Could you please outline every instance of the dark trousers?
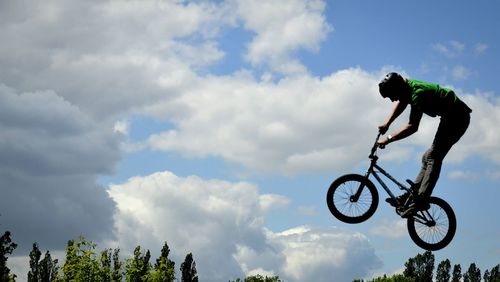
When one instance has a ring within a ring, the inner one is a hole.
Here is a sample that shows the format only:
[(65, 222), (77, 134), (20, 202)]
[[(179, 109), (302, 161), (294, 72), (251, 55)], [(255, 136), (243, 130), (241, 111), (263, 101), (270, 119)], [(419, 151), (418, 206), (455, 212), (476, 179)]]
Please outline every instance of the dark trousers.
[(470, 111), (462, 111), (451, 113), (442, 117), (433, 142), (430, 148), (422, 155), (422, 167), (415, 181), (415, 188), (418, 188), (418, 194), (424, 198), (430, 197), (439, 177), (443, 160), (451, 148), (463, 135), (469, 126), (470, 120)]

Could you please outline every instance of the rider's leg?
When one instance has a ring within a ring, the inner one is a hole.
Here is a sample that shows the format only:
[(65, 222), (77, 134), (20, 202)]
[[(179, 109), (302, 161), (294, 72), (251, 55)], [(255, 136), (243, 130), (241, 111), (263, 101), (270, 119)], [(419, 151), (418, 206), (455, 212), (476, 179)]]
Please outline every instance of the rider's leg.
[(415, 182), (415, 187), (418, 188), (417, 194), (420, 198), (424, 199), (429, 198), (439, 178), (443, 160), (445, 156), (451, 147), (452, 143), (447, 146), (437, 146), (434, 142), (429, 149), (425, 152), (422, 158), (422, 168)]
[(470, 117), (469, 112), (467, 114), (447, 116), (448, 117), (442, 117), (433, 143), (423, 156), (422, 161), (422, 168), (415, 181), (414, 188), (418, 187), (418, 194), (413, 205), (411, 206), (400, 215), (404, 218), (407, 217), (414, 213), (415, 211), (428, 209), (428, 197), (430, 197), (439, 177), (442, 164), (444, 158), (454, 144), (460, 139), (467, 129), (470, 122)]
[(424, 154), (422, 158), (422, 168), (415, 181), (415, 187), (418, 188), (418, 195), (424, 198), (424, 199), (430, 197), (439, 177), (443, 160), (451, 148), (462, 136), (465, 132), (470, 122), (470, 114), (465, 115), (446, 117), (442, 117), (432, 145)]

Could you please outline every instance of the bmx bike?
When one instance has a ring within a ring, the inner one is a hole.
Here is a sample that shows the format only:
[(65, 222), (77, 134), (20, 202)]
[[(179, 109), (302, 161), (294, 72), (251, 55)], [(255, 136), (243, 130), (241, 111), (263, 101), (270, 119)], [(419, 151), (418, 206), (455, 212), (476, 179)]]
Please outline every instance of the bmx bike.
[[(393, 200), (396, 204), (396, 213), (401, 216), (414, 202), (415, 194), (416, 189), (411, 189), (414, 184), (411, 180), (406, 180), (410, 186), (409, 188), (402, 184), (385, 170), (377, 164), (378, 158), (377, 154), (378, 142), (381, 134), (379, 133), (369, 155), (370, 165), (365, 175), (355, 174), (348, 174), (338, 177), (329, 187), (326, 198), (328, 207), (333, 216), (346, 223), (353, 224), (360, 223), (370, 218), (375, 212), (378, 206), (379, 198), (377, 189), (373, 182), (369, 179), (371, 174)], [(456, 218), (453, 210), (447, 202), (440, 198), (431, 196), (428, 200), (428, 208), (424, 210), (413, 213), (407, 217), (407, 228), (410, 236), (414, 243), (425, 250), (434, 251), (444, 248), (451, 242), (455, 234), (456, 228)], [(396, 197), (384, 182), (379, 174), (381, 174), (391, 181), (400, 189), (408, 193), (408, 197), (401, 199)]]

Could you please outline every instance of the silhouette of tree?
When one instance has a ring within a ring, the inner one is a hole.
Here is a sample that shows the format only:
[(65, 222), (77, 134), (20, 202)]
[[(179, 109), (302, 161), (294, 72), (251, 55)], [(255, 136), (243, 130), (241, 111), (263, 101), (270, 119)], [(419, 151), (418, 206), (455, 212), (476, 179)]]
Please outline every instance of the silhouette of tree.
[[(386, 275), (369, 280), (366, 282), (414, 282), (416, 281), (415, 278), (411, 277), (406, 277), (402, 274), (396, 274), (394, 275), (389, 277)], [(364, 282), (364, 280), (355, 280), (352, 282)]]
[(79, 241), (69, 240), (66, 250), (66, 261), (62, 268), (63, 276), (63, 281), (98, 281), (101, 274), (100, 263), (96, 257), (95, 250), (96, 244), (86, 241), (84, 237), (79, 237)]
[(39, 263), (41, 255), (39, 248), (37, 243), (33, 243), (33, 248), (29, 255), (30, 259), (29, 263), (30, 265), (30, 270), (28, 273), (28, 282), (37, 282), (40, 280), (39, 277)]
[(58, 260), (56, 259), (54, 260), (53, 261), (49, 251), (46, 251), (44, 258), (40, 261), (39, 266), (39, 273), (40, 281), (46, 282), (47, 281), (56, 281), (58, 280), (59, 272)]
[(449, 282), (451, 277), (450, 272), (451, 268), (451, 264), (449, 260), (450, 259), (447, 259), (443, 261), (438, 265), (436, 273), (436, 282)]
[(122, 273), (121, 271), (122, 263), (119, 258), (119, 253), (120, 249), (118, 248), (114, 250), (113, 255), (113, 270), (112, 274), (111, 281), (117, 281), (115, 282), (122, 281)]
[(168, 244), (165, 242), (162, 248), (160, 256), (156, 261), (154, 268), (155, 270), (153, 274), (156, 280), (160, 281), (171, 282), (175, 280), (175, 263), (168, 258), (170, 251)]
[(198, 278), (197, 274), (196, 265), (195, 261), (194, 261), (192, 253), (188, 253), (190, 254), (187, 254), (184, 261), (181, 265), (180, 269), (182, 274), (181, 281), (182, 282), (198, 282)]
[(44, 257), (45, 258), (41, 259), (41, 252), (37, 243), (35, 242), (33, 246), (32, 250), (29, 255), (30, 259), (29, 263), (30, 265), (30, 270), (27, 276), (29, 282), (37, 282), (56, 281), (58, 277), (59, 266), (57, 266), (58, 260), (52, 260), (51, 256), (49, 251), (46, 252)]
[(479, 268), (478, 269), (475, 263), (471, 263), (471, 264), (468, 269), (463, 275), (463, 282), (481, 282), (481, 272)]
[(239, 278), (229, 282), (283, 282), (278, 276), (274, 276), (270, 277), (266, 276), (265, 277), (261, 275), (257, 274), (258, 275), (249, 276), (242, 280)]
[(460, 264), (456, 264), (455, 266), (454, 264), (452, 275), (451, 282), (460, 282), (462, 277), (461, 271), (461, 267)]
[(0, 238), (0, 282), (14, 280), (16, 276), (14, 275), (10, 275), (10, 270), (7, 266), (7, 262), (8, 258), (7, 255), (9, 255), (17, 248), (17, 244), (13, 243), (11, 239), (11, 233), (7, 230)]
[(483, 279), (486, 282), (496, 282), (500, 281), (500, 264), (497, 265), (491, 269), (491, 271), (486, 270), (484, 274)]
[(150, 258), (150, 252), (148, 249), (144, 255), (141, 252), (141, 247), (137, 246), (134, 251), (134, 258), (126, 260), (126, 266), (125, 264), (126, 272), (126, 282), (139, 282), (146, 281), (150, 270), (151, 266), (149, 262)]
[(423, 282), (432, 281), (434, 266), (434, 256), (431, 251), (426, 251), (423, 255), (419, 254), (413, 258), (410, 258), (405, 264), (405, 269), (403, 275), (406, 277), (414, 278), (416, 282)]
[(110, 249), (106, 249), (101, 252), (100, 259), (101, 268), (100, 275), (100, 281), (111, 281), (112, 273), (112, 268), (111, 264), (112, 256), (112, 250)]

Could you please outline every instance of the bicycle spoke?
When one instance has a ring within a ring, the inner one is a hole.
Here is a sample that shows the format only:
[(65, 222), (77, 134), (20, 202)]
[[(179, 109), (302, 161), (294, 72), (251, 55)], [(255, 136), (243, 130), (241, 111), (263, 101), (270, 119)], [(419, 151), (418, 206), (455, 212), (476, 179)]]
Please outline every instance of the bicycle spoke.
[(449, 225), (448, 218), (446, 214), (442, 209), (437, 206), (431, 205), (430, 209), (425, 211), (419, 212), (419, 214), (415, 216), (415, 225), (418, 236), (423, 240), (428, 243), (432, 244), (440, 242), (446, 235), (448, 231)]
[(336, 192), (333, 199), (340, 212), (343, 214), (351, 216), (359, 216), (364, 214), (369, 208), (372, 202), (371, 194), (365, 190), (361, 193), (359, 199), (355, 202), (351, 202), (351, 197), (356, 194), (356, 193), (359, 188), (359, 182), (347, 182), (342, 184)]

